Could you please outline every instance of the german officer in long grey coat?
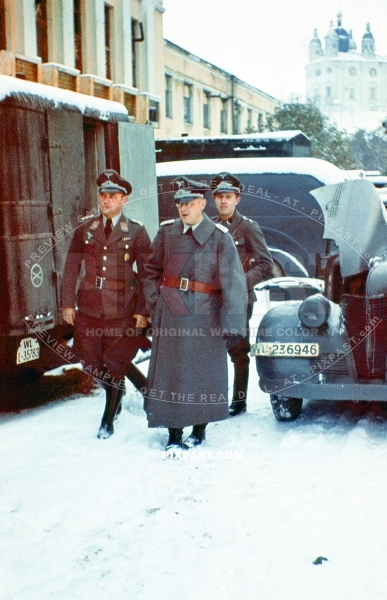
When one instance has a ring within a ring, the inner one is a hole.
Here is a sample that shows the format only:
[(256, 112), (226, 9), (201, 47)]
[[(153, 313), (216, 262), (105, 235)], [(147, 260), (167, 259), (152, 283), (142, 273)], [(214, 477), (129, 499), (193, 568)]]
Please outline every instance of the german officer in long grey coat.
[[(124, 392), (124, 381), (128, 362), (132, 361), (138, 350), (138, 340), (135, 335), (137, 329), (146, 327), (147, 321), (146, 306), (142, 286), (144, 260), (150, 249), (150, 239), (142, 224), (126, 217), (122, 211), (132, 189), (131, 184), (118, 175), (115, 170), (105, 170), (98, 179), (101, 215), (84, 223), (77, 229), (71, 242), (65, 266), (62, 290), (62, 312), (64, 320), (74, 326), (74, 350), (84, 369), (98, 381), (106, 391), (106, 405), (98, 434), (99, 438), (106, 439), (114, 433), (113, 421), (121, 406), (121, 399)], [(137, 272), (133, 267), (135, 262), (137, 266)]]
[[(247, 298), (247, 288), (241, 264), (231, 236), (223, 225), (213, 223), (203, 211), (206, 204), (203, 185), (183, 178), (178, 182), (189, 187), (180, 189), (174, 196), (180, 218), (162, 224), (152, 245), (150, 257), (145, 266), (144, 292), (152, 314), (152, 347), (145, 403), (149, 427), (165, 427), (169, 429), (169, 438), (166, 449), (177, 447), (193, 447), (203, 442), (206, 423), (228, 418), (228, 403), (227, 348), (236, 344), (244, 333)], [(193, 425), (192, 433), (183, 445), (183, 427)]]

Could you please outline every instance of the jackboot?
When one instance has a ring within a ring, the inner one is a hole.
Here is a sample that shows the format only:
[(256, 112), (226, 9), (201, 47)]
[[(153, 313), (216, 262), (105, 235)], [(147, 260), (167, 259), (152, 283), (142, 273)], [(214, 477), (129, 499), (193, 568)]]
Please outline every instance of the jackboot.
[(188, 447), (184, 444), (183, 443), (182, 439), (183, 433), (183, 429), (177, 428), (170, 428), (168, 429), (169, 433), (169, 438), (166, 446), (165, 447), (166, 451), (180, 448), (181, 449), (185, 449)]
[(233, 392), (233, 397), (232, 402), (229, 408), (229, 416), (236, 416), (245, 413), (247, 409), (247, 401), (246, 403), (248, 385), (249, 371), (249, 367), (248, 365), (241, 369), (234, 365), (235, 369), (234, 383)]
[(124, 389), (112, 386), (107, 386), (106, 391), (106, 404), (99, 431), (97, 435), (98, 439), (106, 439), (113, 435), (114, 431), (113, 422), (120, 405), (122, 397), (124, 393)]
[(199, 425), (194, 425), (191, 433), (189, 437), (184, 442), (185, 446), (189, 448), (193, 448), (197, 446), (202, 444), (205, 439), (205, 431), (207, 424), (201, 424)]
[(144, 374), (132, 363), (127, 365), (126, 372), (126, 376), (131, 382), (138, 391), (143, 392), (144, 388), (146, 388), (146, 378)]

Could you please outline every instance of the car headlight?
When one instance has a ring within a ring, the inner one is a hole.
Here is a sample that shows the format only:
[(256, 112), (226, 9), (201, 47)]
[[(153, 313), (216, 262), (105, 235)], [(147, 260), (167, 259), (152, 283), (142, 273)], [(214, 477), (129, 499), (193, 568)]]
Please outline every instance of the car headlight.
[(319, 327), (328, 321), (331, 310), (330, 301), (321, 294), (315, 294), (305, 299), (301, 304), (299, 308), (298, 315), (302, 324), (310, 328), (313, 327)]

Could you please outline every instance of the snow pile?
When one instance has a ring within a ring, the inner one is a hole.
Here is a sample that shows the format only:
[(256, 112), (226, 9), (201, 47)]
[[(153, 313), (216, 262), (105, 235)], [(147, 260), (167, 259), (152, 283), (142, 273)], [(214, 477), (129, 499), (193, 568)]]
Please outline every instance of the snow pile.
[[(259, 391), (255, 367), (252, 361), (247, 414), (209, 426), (204, 458), (192, 456), (185, 460), (163, 459), (166, 430), (147, 428), (140, 395), (129, 386), (115, 435), (108, 440), (95, 439), (104, 404), (100, 391), (92, 398), (79, 398), (12, 415), (1, 415), (1, 493), (0, 500), (1, 600), (169, 600), (176, 598), (211, 600), (379, 600), (387, 597), (385, 578), (387, 563), (387, 503), (386, 418), (374, 411), (360, 409), (361, 405), (309, 402), (295, 423), (277, 423), (272, 414), (268, 397)], [(262, 302), (257, 307), (253, 329), (266, 308)]]
[(327, 185), (338, 183), (350, 178), (346, 171), (340, 169), (331, 163), (321, 159), (305, 157), (249, 157), (247, 158), (221, 158), (194, 160), (164, 162), (156, 164), (157, 177), (183, 175), (194, 176), (217, 173), (226, 171), (240, 176), (244, 174), (260, 174), (269, 173), (286, 174), (291, 173), (308, 175)]
[(100, 114), (100, 119), (108, 119), (110, 114), (119, 114), (128, 117), (128, 112), (124, 105), (118, 102), (103, 99), (75, 92), (68, 90), (42, 84), (23, 80), (5, 75), (0, 75), (0, 101), (15, 95), (24, 95), (38, 97), (52, 102), (55, 109), (62, 105), (75, 106), (83, 115), (90, 110)]

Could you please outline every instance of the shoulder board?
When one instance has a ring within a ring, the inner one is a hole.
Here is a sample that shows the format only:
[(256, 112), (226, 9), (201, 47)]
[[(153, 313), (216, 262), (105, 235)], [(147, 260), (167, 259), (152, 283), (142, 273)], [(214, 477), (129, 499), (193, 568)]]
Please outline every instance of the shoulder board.
[(250, 222), (254, 223), (255, 221), (243, 215), (243, 219)]
[(171, 224), (175, 222), (175, 219), (170, 219), (172, 220), (167, 220), (160, 223), (160, 226), (165, 226), (163, 225)]
[(216, 223), (215, 226), (224, 233), (227, 233), (228, 231), (228, 229), (223, 225), (219, 223)]
[(131, 218), (130, 219), (131, 221), (135, 223), (141, 225), (139, 226), (143, 226), (143, 223), (141, 221)]

